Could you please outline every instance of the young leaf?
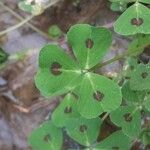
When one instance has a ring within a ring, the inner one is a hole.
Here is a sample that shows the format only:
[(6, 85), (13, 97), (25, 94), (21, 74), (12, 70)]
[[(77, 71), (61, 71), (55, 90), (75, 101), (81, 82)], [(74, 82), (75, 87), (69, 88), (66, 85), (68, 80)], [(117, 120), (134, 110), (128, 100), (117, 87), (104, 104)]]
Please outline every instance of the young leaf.
[(101, 120), (99, 118), (91, 119), (86, 119), (82, 117), (77, 117), (79, 118), (74, 118), (70, 119), (66, 125), (67, 134), (74, 140), (81, 144), (82, 145), (86, 146), (90, 146), (92, 143), (96, 141), (99, 134), (100, 127), (101, 123)]
[(69, 43), (72, 47), (75, 55), (81, 67), (81, 68), (88, 69), (92, 67), (98, 63), (103, 57), (107, 52), (112, 40), (111, 37), (111, 33), (106, 28), (100, 27), (95, 27), (85, 24), (78, 24), (73, 26), (72, 26), (67, 34), (68, 41)]
[(119, 86), (113, 81), (103, 76), (94, 74), (92, 73), (86, 73), (80, 87), (79, 92), (79, 96), (78, 105), (77, 103), (79, 113), (86, 118), (93, 118), (97, 117), (104, 112), (110, 112), (116, 109), (120, 106), (122, 99), (121, 91)]
[(150, 17), (150, 10), (146, 7), (140, 3), (136, 2), (136, 3), (127, 9), (117, 20), (114, 25), (114, 28), (115, 32), (116, 32), (122, 35), (131, 35), (139, 33), (148, 34), (150, 34), (150, 30), (149, 26), (150, 22), (149, 15)]
[(131, 73), (130, 86), (132, 90), (135, 90), (141, 91), (144, 90), (150, 90), (150, 64), (145, 64), (147, 65), (143, 64), (139, 64), (135, 71), (133, 71), (132, 75)]
[(35, 77), (35, 82), (38, 89), (40, 89), (41, 93), (45, 96), (52, 96), (61, 94), (66, 92), (72, 89), (73, 88), (79, 83), (81, 78), (80, 77), (81, 72), (79, 68), (77, 66), (69, 56), (63, 52), (63, 49), (55, 45), (47, 45), (40, 51), (39, 60), (39, 68), (38, 72)]
[(122, 127), (122, 130), (124, 134), (132, 138), (134, 138), (138, 137), (139, 134), (141, 130), (141, 118), (140, 111), (136, 108), (132, 106), (121, 106), (121, 107), (114, 111), (110, 114), (111, 121), (115, 124), (120, 127)]
[(131, 145), (131, 141), (127, 136), (123, 134), (121, 130), (119, 131), (117, 131), (113, 133), (108, 137), (98, 144), (96, 145), (94, 149), (97, 150), (102, 150), (100, 149), (109, 150), (130, 150)]
[(60, 127), (64, 127), (66, 123), (66, 121), (70, 119), (70, 118), (74, 118), (79, 116), (78, 112), (77, 111), (77, 100), (73, 95), (69, 93), (70, 94), (67, 94), (63, 100), (59, 105), (54, 111), (52, 115), (52, 120), (55, 125), (55, 126)]
[(62, 145), (63, 140), (62, 133), (61, 129), (55, 127), (51, 121), (46, 121), (48, 122), (43, 123), (39, 128), (34, 130), (31, 134), (29, 138), (29, 144), (34, 148), (32, 149), (39, 150), (60, 150)]

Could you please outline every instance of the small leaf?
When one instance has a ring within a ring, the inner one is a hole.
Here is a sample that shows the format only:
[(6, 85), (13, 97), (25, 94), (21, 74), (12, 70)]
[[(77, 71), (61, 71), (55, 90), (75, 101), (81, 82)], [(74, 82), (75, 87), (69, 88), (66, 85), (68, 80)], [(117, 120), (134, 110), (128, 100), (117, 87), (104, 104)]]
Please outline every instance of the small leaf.
[(70, 118), (74, 118), (79, 116), (78, 112), (77, 111), (77, 99), (75, 99), (75, 98), (72, 94), (68, 93), (70, 94), (67, 94), (63, 100), (59, 105), (54, 111), (52, 115), (52, 120), (54, 124), (58, 127), (65, 127), (66, 121), (70, 119)]
[(63, 52), (63, 49), (55, 45), (47, 45), (40, 51), (39, 60), (39, 68), (38, 72), (35, 77), (35, 80), (37, 88), (40, 89), (41, 93), (45, 96), (54, 96), (59, 95), (65, 93), (73, 88), (79, 83), (80, 83), (81, 75), (81, 71), (69, 56)]
[(148, 8), (141, 4), (137, 2), (136, 3), (127, 9), (117, 20), (114, 25), (114, 28), (115, 32), (116, 32), (122, 35), (131, 35), (139, 33), (148, 34), (150, 34), (150, 30), (149, 26), (150, 22), (149, 15), (150, 17), (150, 10)]
[(22, 1), (18, 3), (18, 7), (22, 10), (30, 13), (32, 12), (32, 5), (31, 4), (26, 2), (27, 1)]
[(62, 32), (60, 28), (56, 25), (53, 25), (49, 27), (48, 32), (49, 36), (56, 39), (60, 38), (62, 36)]
[(108, 137), (98, 144), (96, 145), (95, 150), (102, 150), (100, 149), (109, 150), (130, 150), (131, 145), (131, 141), (127, 136), (122, 133), (122, 131), (117, 131), (113, 133)]
[(111, 33), (106, 28), (100, 27), (95, 27), (85, 24), (78, 24), (73, 26), (72, 26), (67, 34), (68, 41), (69, 43), (72, 47), (76, 58), (80, 65), (82, 69), (88, 69), (92, 67), (98, 63), (104, 56), (107, 52), (112, 40), (111, 37)]
[(115, 2), (113, 2), (110, 7), (112, 11), (121, 11), (121, 12), (125, 10), (127, 6), (127, 3)]
[(74, 140), (81, 144), (82, 145), (89, 146), (94, 142), (95, 142), (99, 134), (100, 127), (101, 123), (101, 120), (98, 118), (88, 120), (90, 119), (88, 119), (82, 118), (84, 117), (80, 117), (78, 118), (74, 118), (70, 119), (66, 125), (67, 134)]
[(122, 130), (124, 134), (130, 137), (134, 138), (138, 137), (139, 134), (141, 130), (141, 118), (140, 111), (136, 108), (132, 106), (121, 106), (121, 107), (114, 111), (110, 114), (111, 121), (115, 124), (120, 127), (122, 127)]
[(150, 90), (150, 64), (145, 64), (147, 65), (143, 64), (139, 64), (135, 71), (131, 74), (130, 85), (131, 89), (134, 90), (142, 91), (143, 90)]
[(34, 130), (31, 134), (29, 138), (29, 144), (34, 148), (32, 149), (39, 150), (60, 150), (62, 145), (63, 139), (62, 133), (61, 129), (55, 127), (51, 121), (48, 121), (44, 123), (40, 127)]
[(86, 118), (93, 118), (97, 117), (104, 112), (110, 112), (116, 109), (120, 106), (122, 99), (121, 91), (119, 86), (113, 81), (103, 76), (94, 74), (92, 73), (87, 73), (84, 78), (81, 84), (79, 91), (78, 110), (80, 114)]
[(1, 47), (0, 50), (0, 64), (1, 64), (7, 61), (8, 57), (8, 55)]

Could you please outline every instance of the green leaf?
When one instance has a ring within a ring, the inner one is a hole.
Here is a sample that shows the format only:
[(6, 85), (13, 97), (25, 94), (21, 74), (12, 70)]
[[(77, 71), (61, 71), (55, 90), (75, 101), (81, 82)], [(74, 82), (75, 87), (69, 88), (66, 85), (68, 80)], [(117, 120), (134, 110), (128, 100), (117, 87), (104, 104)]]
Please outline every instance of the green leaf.
[(128, 103), (129, 104), (133, 104), (140, 103), (142, 100), (143, 102), (143, 100), (145, 96), (145, 91), (135, 91), (130, 88), (130, 84), (128, 80), (127, 83), (126, 81), (122, 87), (122, 91), (123, 99), (125, 99)]
[(150, 144), (150, 128), (144, 128), (141, 133), (140, 136), (140, 137), (142, 141), (145, 146)]
[(125, 10), (127, 6), (127, 4), (126, 3), (114, 2), (113, 2), (110, 7), (112, 11), (121, 11), (121, 12)]
[(101, 120), (99, 118), (91, 119), (86, 119), (82, 117), (77, 117), (79, 118), (74, 118), (70, 119), (66, 125), (67, 134), (74, 140), (81, 144), (82, 145), (89, 146), (94, 142), (95, 142), (99, 134), (100, 127), (101, 123)]
[(26, 2), (27, 1), (22, 1), (18, 3), (18, 7), (22, 10), (30, 13), (32, 12), (32, 5), (31, 4)]
[(111, 121), (115, 124), (120, 127), (122, 127), (122, 130), (124, 134), (128, 136), (133, 138), (137, 138), (141, 130), (141, 118), (140, 111), (136, 108), (132, 106), (121, 106), (121, 107), (114, 111), (110, 114)]
[(75, 56), (81, 67), (81, 68), (88, 69), (92, 67), (101, 61), (104, 56), (107, 52), (112, 40), (111, 37), (111, 33), (106, 28), (100, 27), (95, 27), (85, 24), (78, 24), (73, 26), (72, 26), (67, 34), (68, 41), (71, 46), (72, 46)]
[(50, 37), (58, 39), (58, 37), (59, 39), (62, 34), (62, 32), (60, 28), (56, 25), (51, 25), (53, 26), (50, 26), (48, 30), (48, 35), (49, 33)]
[(148, 64), (144, 65), (146, 64), (139, 64), (135, 71), (133, 71), (132, 75), (131, 73), (130, 85), (131, 89), (140, 91), (145, 90), (150, 90), (150, 65)]
[(144, 48), (149, 45), (150, 45), (150, 35), (141, 35), (143, 36), (138, 36), (136, 39), (131, 42), (128, 48), (128, 53), (132, 54), (129, 56), (133, 55), (131, 56), (135, 56), (143, 52)]
[(0, 64), (1, 64), (7, 61), (8, 57), (8, 55), (1, 47), (0, 50)]
[(105, 149), (106, 150), (130, 150), (131, 145), (131, 141), (127, 136), (123, 134), (121, 130), (119, 131), (117, 131), (113, 133), (108, 137), (98, 144), (96, 146), (94, 149), (97, 150)]
[(138, 33), (149, 34), (150, 34), (150, 30), (149, 26), (150, 22), (149, 15), (150, 17), (150, 10), (148, 8), (141, 4), (137, 2), (136, 3), (127, 9), (117, 20), (114, 25), (114, 28), (115, 32), (116, 32), (122, 35), (133, 35)]
[(150, 4), (150, 0), (138, 0), (143, 3)]
[(116, 109), (120, 106), (122, 99), (121, 90), (119, 86), (113, 81), (103, 76), (94, 74), (92, 73), (87, 73), (84, 78), (81, 84), (79, 91), (78, 110), (80, 114), (86, 118), (93, 118), (97, 117), (104, 112), (110, 112)]
[(31, 134), (29, 138), (29, 143), (32, 147), (33, 149), (38, 150), (60, 150), (62, 145), (63, 139), (62, 133), (61, 129), (55, 127), (51, 121), (46, 121), (48, 122), (43, 123), (40, 127), (34, 130)]
[(39, 68), (38, 72), (35, 77), (35, 82), (37, 87), (41, 92), (44, 96), (54, 96), (59, 95), (65, 93), (70, 90), (71, 90), (76, 87), (77, 84), (80, 83), (81, 77), (81, 71), (71, 58), (64, 53), (63, 49), (55, 45), (47, 45), (40, 51), (39, 60)]
[(77, 99), (73, 96), (75, 95), (73, 95), (69, 93), (70, 94), (67, 94), (63, 100), (59, 105), (54, 111), (52, 115), (52, 120), (54, 124), (58, 127), (65, 127), (66, 121), (70, 119), (70, 118), (74, 118), (79, 116), (79, 113), (77, 111)]
[(40, 4), (36, 2), (33, 4), (32, 3), (32, 2), (24, 0), (18, 3), (18, 7), (22, 10), (29, 13), (32, 13), (32, 15), (40, 15), (43, 11), (42, 5), (40, 5)]
[(150, 95), (147, 95), (144, 100), (143, 104), (146, 109), (150, 112)]

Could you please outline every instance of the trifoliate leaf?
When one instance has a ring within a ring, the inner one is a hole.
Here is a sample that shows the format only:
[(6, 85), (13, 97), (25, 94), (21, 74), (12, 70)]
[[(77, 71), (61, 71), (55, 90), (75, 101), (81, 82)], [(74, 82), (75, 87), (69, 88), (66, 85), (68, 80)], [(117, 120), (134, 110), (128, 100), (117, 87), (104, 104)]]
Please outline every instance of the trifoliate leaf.
[(58, 128), (54, 126), (52, 122), (50, 121), (46, 121), (48, 122), (43, 123), (40, 127), (34, 130), (31, 134), (29, 138), (29, 143), (32, 147), (33, 149), (38, 150), (60, 150), (62, 145), (63, 139), (62, 133), (61, 129)]
[(70, 59), (68, 55), (63, 52), (63, 49), (55, 45), (47, 45), (40, 51), (39, 60), (39, 69), (37, 75), (35, 76), (35, 80), (37, 88), (39, 89), (44, 96), (51, 96), (58, 95), (70, 90), (76, 86), (76, 84), (80, 83), (80, 76), (81, 72), (80, 70), (71, 58)]
[(145, 64), (147, 65), (143, 64), (139, 64), (135, 71), (133, 71), (132, 75), (131, 73), (130, 86), (132, 90), (135, 90), (141, 91), (144, 90), (150, 90), (150, 64)]
[(77, 117), (79, 118), (75, 118), (68, 120), (68, 123), (66, 125), (67, 134), (74, 140), (76, 141), (82, 145), (89, 146), (94, 142), (95, 142), (99, 134), (100, 127), (101, 123), (101, 120), (99, 118), (91, 119), (86, 119), (82, 117)]
[(113, 81), (103, 76), (94, 74), (92, 73), (87, 73), (84, 78), (81, 84), (79, 91), (78, 110), (80, 114), (86, 118), (93, 118), (97, 117), (104, 112), (110, 112), (116, 109), (120, 106), (122, 99), (121, 91), (119, 86)]
[(103, 149), (110, 150), (130, 150), (131, 145), (131, 141), (127, 136), (122, 133), (122, 131), (117, 131), (111, 134), (111, 135), (95, 146), (94, 150), (99, 150)]
[(148, 34), (150, 34), (150, 30), (149, 26), (150, 22), (149, 15), (150, 17), (150, 10), (146, 7), (140, 3), (136, 2), (136, 3), (127, 9), (117, 20), (114, 25), (114, 28), (115, 32), (116, 32), (122, 35), (131, 35), (139, 33)]
[(121, 107), (114, 111), (110, 114), (111, 121), (115, 124), (120, 127), (122, 127), (122, 130), (124, 134), (130, 137), (135, 138), (138, 136), (141, 130), (141, 117), (140, 112), (137, 108), (130, 106), (121, 106)]
[(3, 62), (7, 61), (8, 57), (8, 55), (1, 47), (0, 49), (0, 64), (5, 63)]
[(107, 52), (112, 40), (111, 37), (111, 33), (106, 28), (100, 27), (95, 27), (85, 24), (78, 24), (73, 26), (72, 26), (67, 34), (68, 41), (71, 46), (72, 46), (75, 56), (81, 67), (81, 68), (88, 69), (92, 67), (98, 63), (104, 56)]
[(52, 120), (54, 124), (58, 127), (64, 127), (66, 123), (66, 121), (70, 119), (70, 118), (74, 118), (79, 116), (79, 113), (77, 111), (77, 99), (73, 96), (75, 95), (73, 95), (69, 93), (70, 94), (67, 94), (63, 100), (59, 105), (54, 111), (52, 115)]

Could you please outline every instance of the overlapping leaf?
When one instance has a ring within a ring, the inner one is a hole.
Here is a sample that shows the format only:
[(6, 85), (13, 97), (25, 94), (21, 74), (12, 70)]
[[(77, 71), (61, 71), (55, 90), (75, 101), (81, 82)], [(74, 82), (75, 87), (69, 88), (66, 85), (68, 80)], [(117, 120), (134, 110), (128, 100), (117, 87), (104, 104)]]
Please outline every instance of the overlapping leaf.
[(114, 110), (120, 106), (122, 97), (120, 88), (118, 86), (115, 82), (103, 76), (98, 75), (91, 73), (87, 73), (89, 74), (86, 74), (81, 84), (80, 90), (79, 91), (78, 110), (82, 116), (86, 117), (87, 118), (94, 118), (100, 115), (101, 113), (106, 112), (110, 112)]
[(130, 82), (130, 86), (132, 90), (136, 90), (140, 91), (145, 90), (150, 90), (150, 64), (145, 64), (147, 65), (143, 64), (139, 64), (136, 69), (132, 72)]
[(71, 46), (72, 46), (75, 56), (78, 61), (80, 66), (84, 69), (88, 69), (100, 62), (100, 61), (107, 52), (109, 47), (110, 47), (111, 41), (112, 41), (110, 32), (105, 28), (101, 27), (96, 27), (98, 28), (89, 25), (82, 24), (78, 25), (73, 25), (67, 34), (68, 41)]
[(48, 96), (58, 95), (66, 92), (67, 91), (68, 91), (76, 85), (80, 79), (79, 77), (81, 71), (69, 56), (63, 52), (63, 49), (55, 45), (47, 45), (40, 51), (39, 60), (39, 70), (35, 78), (36, 85), (40, 90), (43, 95)]
[(139, 109), (132, 106), (122, 106), (120, 107), (111, 113), (110, 118), (111, 116), (111, 121), (117, 125), (117, 126), (122, 127), (122, 130), (124, 134), (132, 138), (135, 138), (139, 136), (141, 129), (141, 118), (140, 111)]
[(73, 96), (75, 95), (73, 95), (69, 93), (70, 94), (67, 94), (63, 100), (59, 105), (54, 111), (52, 115), (52, 120), (54, 124), (58, 127), (64, 127), (66, 123), (66, 121), (70, 119), (70, 118), (74, 118), (79, 116), (79, 113), (77, 111), (77, 99)]
[(102, 121), (98, 118), (92, 119), (86, 119), (82, 117), (77, 117), (79, 118), (74, 118), (70, 119), (66, 125), (66, 129), (69, 136), (76, 141), (82, 145), (89, 146), (94, 142), (95, 142), (98, 136), (100, 128), (101, 122)]
[(149, 17), (150, 15), (150, 11), (147, 7), (140, 3), (136, 2), (136, 3), (127, 9), (117, 20), (114, 25), (114, 30), (118, 33), (124, 35), (131, 35), (139, 33), (148, 34), (150, 33), (150, 29), (149, 27), (150, 21)]
[(63, 140), (62, 133), (61, 129), (55, 127), (53, 123), (50, 121), (48, 121), (44, 123), (39, 128), (34, 130), (30, 136), (29, 139), (29, 144), (34, 148), (32, 149), (39, 150), (60, 150), (62, 145)]
[(111, 135), (95, 146), (94, 150), (130, 150), (131, 145), (131, 141), (127, 136), (122, 133), (122, 131), (117, 131), (111, 134)]
[[(111, 42), (111, 37), (110, 32), (106, 29), (101, 27), (97, 28), (84, 24), (79, 24), (72, 27), (67, 34), (68, 40), (72, 47), (76, 58), (76, 63), (70, 57), (65, 54), (61, 48), (55, 45), (48, 45), (43, 48), (40, 53), (39, 60), (39, 70), (35, 78), (36, 85), (44, 96), (54, 96), (66, 93), (75, 89), (78, 89), (78, 94), (79, 98), (78, 105), (78, 110), (81, 115), (87, 118), (94, 118), (98, 116), (104, 112), (110, 112), (118, 108), (121, 103), (121, 91), (118, 85), (112, 81), (102, 76), (99, 76), (93, 73), (89, 73), (89, 69), (90, 69), (95, 65), (101, 61), (103, 56), (105, 55)], [(98, 100), (102, 95), (104, 100)], [(86, 78), (90, 76), (90, 79)], [(91, 110), (89, 113), (89, 109)], [(94, 91), (99, 90), (101, 91)]]

